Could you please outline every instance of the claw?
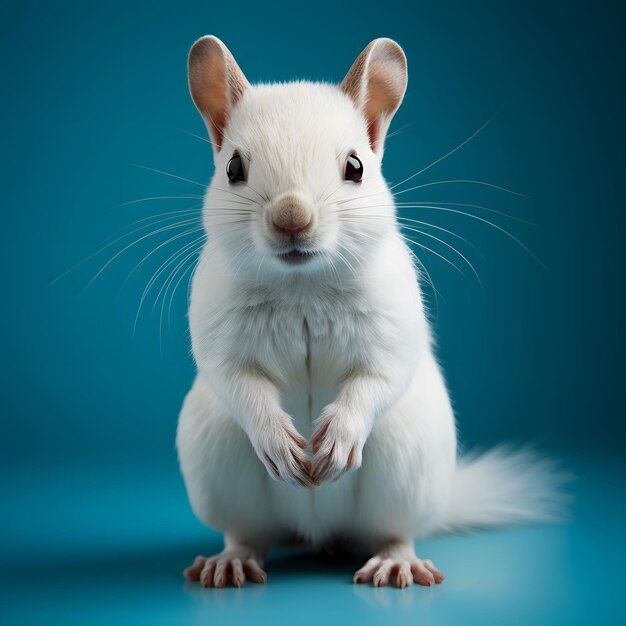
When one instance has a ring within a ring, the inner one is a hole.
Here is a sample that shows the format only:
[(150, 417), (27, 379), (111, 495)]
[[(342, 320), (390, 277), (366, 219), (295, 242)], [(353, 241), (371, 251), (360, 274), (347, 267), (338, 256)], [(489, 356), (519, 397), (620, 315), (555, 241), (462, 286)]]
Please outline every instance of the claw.
[(246, 580), (259, 584), (267, 582), (267, 575), (261, 568), (252, 550), (246, 546), (238, 546), (224, 551), (220, 554), (207, 558), (199, 555), (191, 565), (184, 570), (184, 575), (188, 580), (199, 582), (204, 587), (224, 588), (230, 584), (235, 587), (242, 587)]
[(371, 582), (374, 587), (381, 587), (391, 584), (400, 589), (407, 587), (414, 583), (425, 586), (430, 586), (441, 583), (444, 579), (443, 575), (433, 564), (430, 560), (421, 560), (409, 552), (400, 553), (389, 550), (382, 550), (382, 556), (376, 556), (367, 561), (365, 565), (354, 574), (353, 583), (366, 583)]

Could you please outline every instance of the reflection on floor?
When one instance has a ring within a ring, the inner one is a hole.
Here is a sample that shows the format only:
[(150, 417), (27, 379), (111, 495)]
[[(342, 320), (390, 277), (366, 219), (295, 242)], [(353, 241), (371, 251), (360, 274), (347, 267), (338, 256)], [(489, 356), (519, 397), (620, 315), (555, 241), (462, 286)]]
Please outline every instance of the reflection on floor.
[(190, 512), (176, 468), (106, 468), (46, 467), (2, 473), (3, 513), (2, 623), (7, 624), (178, 624), (239, 624), (262, 623), (320, 624), (321, 620), (345, 620), (365, 626), (369, 624), (508, 624), (626, 624), (626, 608), (618, 589), (623, 577), (624, 537), (622, 527), (626, 512), (624, 466), (607, 469), (588, 463), (578, 469), (572, 524), (558, 527), (534, 526), (466, 536), (446, 537), (420, 542), (419, 555), (433, 559), (446, 575), (446, 582), (434, 588), (380, 589), (350, 583), (352, 574), (361, 564), (360, 560), (277, 551), (269, 556), (267, 586), (247, 585), (241, 589), (205, 589), (182, 580), (181, 571), (198, 552), (209, 554), (221, 549), (221, 537), (203, 528)]

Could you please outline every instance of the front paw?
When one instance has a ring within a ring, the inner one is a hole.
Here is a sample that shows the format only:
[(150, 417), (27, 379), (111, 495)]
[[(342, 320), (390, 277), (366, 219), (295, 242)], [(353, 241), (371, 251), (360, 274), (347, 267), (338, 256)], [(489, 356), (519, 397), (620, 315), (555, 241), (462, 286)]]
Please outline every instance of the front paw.
[(336, 405), (330, 404), (324, 410), (318, 420), (318, 424), (311, 440), (312, 449), (314, 456), (313, 460), (312, 475), (313, 482), (318, 485), (324, 482), (337, 480), (344, 473), (350, 470), (360, 468), (362, 461), (362, 451), (367, 435), (362, 421), (356, 416), (340, 411)]
[(311, 462), (306, 452), (307, 442), (297, 431), (294, 427), (289, 416), (285, 414), (260, 428), (256, 434), (250, 437), (256, 452), (259, 458), (273, 479), (278, 479), (299, 487), (311, 488), (315, 486), (311, 477)]

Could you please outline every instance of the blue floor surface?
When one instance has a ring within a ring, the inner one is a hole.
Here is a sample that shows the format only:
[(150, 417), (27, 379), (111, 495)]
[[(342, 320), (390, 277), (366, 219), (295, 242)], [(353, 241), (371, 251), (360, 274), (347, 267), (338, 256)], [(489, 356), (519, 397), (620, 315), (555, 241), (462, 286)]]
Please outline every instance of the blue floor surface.
[(1, 485), (5, 509), (2, 515), (3, 561), (1, 586), (2, 624), (116, 625), (135, 624), (297, 624), (301, 626), (320, 623), (482, 625), (626, 624), (624, 584), (624, 521), (626, 512), (624, 466), (604, 462), (602, 466), (589, 462), (576, 469), (580, 477), (574, 485), (573, 522), (563, 526), (537, 526), (433, 539), (419, 544), (418, 554), (433, 559), (447, 577), (443, 585), (432, 588), (413, 587), (403, 590), (352, 585), (350, 577), (361, 561), (327, 559), (281, 552), (271, 553), (267, 568), (269, 579), (267, 586), (247, 585), (241, 589), (204, 589), (184, 581), (180, 573), (198, 552), (208, 554), (221, 550), (221, 537), (205, 529), (192, 515), (176, 467), (106, 468), (41, 467), (3, 472)]

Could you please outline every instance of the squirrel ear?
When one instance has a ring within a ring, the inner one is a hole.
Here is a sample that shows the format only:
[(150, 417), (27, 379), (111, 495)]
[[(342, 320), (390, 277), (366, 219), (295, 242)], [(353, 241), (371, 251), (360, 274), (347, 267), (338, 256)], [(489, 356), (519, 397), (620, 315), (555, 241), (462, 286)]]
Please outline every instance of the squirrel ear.
[(363, 113), (367, 122), (370, 144), (375, 153), (382, 154), (385, 136), (392, 118), (401, 103), (405, 93), (407, 84), (407, 62), (402, 48), (395, 42), (386, 38), (380, 38), (371, 42), (361, 53), (340, 85), (341, 89), (352, 99), (357, 109)]
[(223, 133), (229, 119), (232, 109), (242, 96), (249, 84), (230, 51), (216, 36), (205, 36), (196, 41), (190, 51), (188, 61), (188, 77), (191, 96), (206, 124), (216, 151), (220, 150), (223, 139)]

